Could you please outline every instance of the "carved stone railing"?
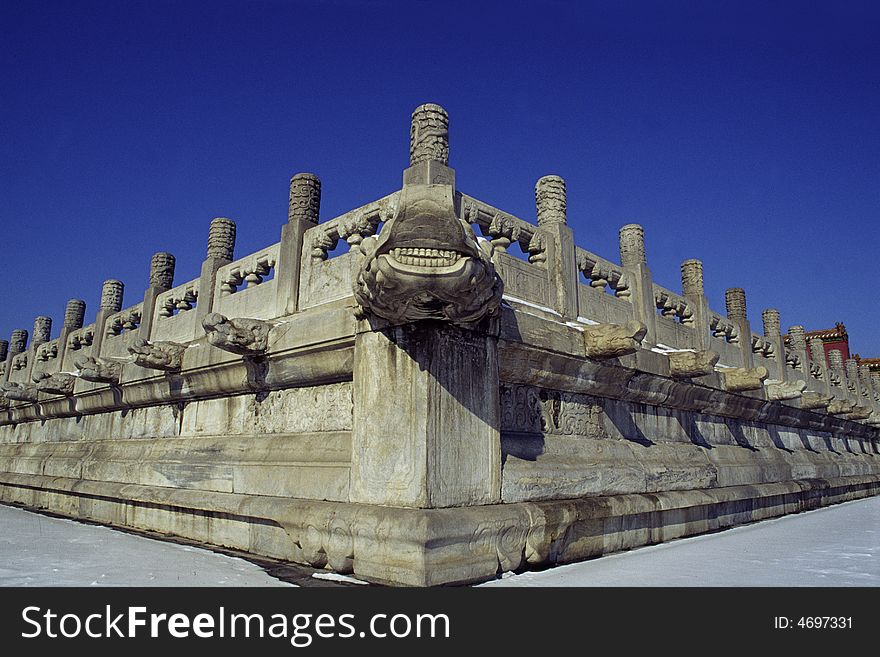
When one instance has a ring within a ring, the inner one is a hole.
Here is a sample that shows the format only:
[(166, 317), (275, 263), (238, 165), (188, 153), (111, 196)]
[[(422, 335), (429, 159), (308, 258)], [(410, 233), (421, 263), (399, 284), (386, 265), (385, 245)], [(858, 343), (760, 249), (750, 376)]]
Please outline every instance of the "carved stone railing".
[(681, 324), (688, 326), (692, 326), (694, 322), (694, 314), (690, 304), (685, 298), (671, 291), (656, 284), (653, 284), (655, 305), (661, 316), (674, 320)]
[(576, 251), (576, 261), (578, 270), (582, 273), (589, 282), (590, 287), (600, 292), (605, 292), (607, 287), (612, 291), (615, 297), (628, 300), (631, 294), (625, 273), (621, 267), (577, 246)]
[(470, 224), (478, 228), (481, 234), (492, 242), (497, 253), (507, 253), (512, 244), (517, 244), (521, 252), (527, 255), (529, 263), (544, 267), (546, 262), (547, 238), (542, 235), (539, 227), (504, 211), (498, 209), (471, 196), (461, 193), (462, 216)]
[[(365, 238), (376, 234), (381, 224), (389, 220), (395, 212), (399, 192), (395, 192), (311, 228), (304, 233), (304, 249), (308, 254), (308, 259), (313, 264), (327, 260), (330, 252), (336, 248), (341, 239), (351, 245), (358, 244)], [(304, 265), (309, 266), (305, 258)]]
[(712, 337), (722, 340), (728, 343), (735, 344), (739, 343), (739, 334), (737, 326), (732, 322), (726, 318), (714, 312), (710, 312), (710, 329), (712, 333)]
[[(213, 304), (213, 310), (232, 316), (249, 315), (261, 315), (269, 317), (276, 315), (275, 285), (277, 274), (275, 270), (278, 261), (280, 244), (276, 243), (221, 267), (217, 270)], [(271, 280), (265, 280), (271, 276)]]
[(200, 284), (200, 278), (180, 285), (160, 294), (156, 298), (155, 313), (156, 317), (151, 332), (151, 340), (167, 340), (186, 341), (194, 339), (199, 333), (196, 308), (199, 300)]
[(137, 330), (141, 324), (142, 318), (142, 304), (138, 303), (115, 314), (110, 316), (107, 320), (104, 329), (106, 336), (111, 337), (118, 336), (125, 332)]
[(104, 334), (101, 344), (101, 355), (116, 357), (127, 356), (127, 347), (135, 339), (140, 336), (139, 328), (143, 319), (143, 303), (138, 303), (108, 317), (104, 326)]

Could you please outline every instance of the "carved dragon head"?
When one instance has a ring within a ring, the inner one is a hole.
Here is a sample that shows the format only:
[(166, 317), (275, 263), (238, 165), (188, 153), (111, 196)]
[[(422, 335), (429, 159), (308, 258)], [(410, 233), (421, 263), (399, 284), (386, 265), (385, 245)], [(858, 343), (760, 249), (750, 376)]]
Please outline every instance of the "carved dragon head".
[(451, 187), (440, 185), (412, 185), (404, 187), (396, 213), (386, 224), (378, 237), (362, 240), (360, 248), (365, 257), (354, 284), (354, 295), (363, 311), (394, 322), (407, 322), (425, 319), (440, 319), (459, 324), (472, 323), (497, 312), (501, 301), (503, 285), (491, 261), (492, 244), (477, 240), (470, 225), (456, 216)]

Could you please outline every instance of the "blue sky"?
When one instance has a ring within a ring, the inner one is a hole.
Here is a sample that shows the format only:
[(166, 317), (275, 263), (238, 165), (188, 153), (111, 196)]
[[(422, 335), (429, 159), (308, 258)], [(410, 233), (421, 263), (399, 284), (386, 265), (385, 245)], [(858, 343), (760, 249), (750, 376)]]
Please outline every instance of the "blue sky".
[(418, 103), (438, 102), (450, 112), (451, 163), (460, 189), (526, 219), (534, 220), (534, 181), (551, 172), (567, 178), (570, 220), (579, 246), (616, 260), (618, 227), (640, 222), (646, 229), (648, 260), (656, 282), (678, 291), (681, 260), (702, 258), (711, 306), (722, 312), (725, 287), (745, 287), (752, 326), (759, 330), (762, 308), (780, 308), (783, 328), (800, 323), (812, 330), (846, 322), (852, 351), (880, 357), (877, 287), (880, 256), (880, 11), (869, 3), (751, 2), (545, 2), (539, 3), (335, 2), (3, 2), (0, 6), (0, 220), (6, 283), (0, 289), (0, 337), (19, 327), (31, 329), (35, 315), (52, 315), (57, 336), (67, 298), (84, 297), (91, 322), (104, 278), (125, 280), (127, 306), (142, 298), (152, 252), (167, 250), (178, 256), (177, 282), (197, 277), (211, 217), (228, 216), (239, 222), (238, 256), (278, 241), (286, 213), (288, 179), (296, 171), (313, 171), (323, 180), (322, 218), (328, 218), (397, 189), (407, 160), (409, 114)]

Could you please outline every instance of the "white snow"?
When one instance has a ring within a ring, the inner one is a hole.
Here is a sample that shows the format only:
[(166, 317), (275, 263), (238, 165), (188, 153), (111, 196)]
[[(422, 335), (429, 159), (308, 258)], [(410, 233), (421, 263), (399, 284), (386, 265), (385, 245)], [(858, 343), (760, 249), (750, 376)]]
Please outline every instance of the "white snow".
[(880, 497), (874, 497), (747, 525), (711, 534), (687, 538), (536, 572), (528, 572), (511, 576), (507, 574), (482, 586), (839, 586), (880, 586)]
[(143, 537), (107, 528), (43, 515), (0, 505), (0, 586), (239, 586), (291, 586), (269, 575), (257, 565), (241, 559), (198, 548)]
[(333, 572), (322, 572), (320, 573), (314, 573), (311, 578), (330, 581), (334, 581), (365, 585), (369, 584), (368, 582), (354, 578), (354, 577)]

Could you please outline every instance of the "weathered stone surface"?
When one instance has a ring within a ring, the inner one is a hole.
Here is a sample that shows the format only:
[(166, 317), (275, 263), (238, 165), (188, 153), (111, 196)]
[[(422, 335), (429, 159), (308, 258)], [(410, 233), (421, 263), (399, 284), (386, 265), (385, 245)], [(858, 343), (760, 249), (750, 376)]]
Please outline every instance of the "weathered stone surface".
[[(82, 329), (84, 306), (70, 301), (59, 340), (38, 327), (33, 350), (26, 351), (27, 331), (18, 332), (7, 354), (0, 345), (0, 379), (11, 392), (0, 397), (0, 499), (106, 523), (157, 531), (335, 570), (383, 583), (432, 586), (495, 577), (499, 571), (564, 562), (879, 493), (880, 386), (863, 368), (826, 368), (821, 340), (811, 341), (813, 367), (809, 366), (803, 327), (791, 327), (789, 353), (783, 353), (777, 312), (764, 311), (764, 337), (754, 335), (746, 319), (744, 293), (728, 293), (729, 320), (708, 306), (700, 261), (682, 262), (682, 295), (655, 282), (646, 262), (643, 230), (632, 224), (620, 229), (621, 265), (577, 247), (566, 219), (565, 181), (553, 175), (535, 185), (538, 226), (458, 191), (448, 160), (448, 118), (439, 106), (422, 106), (413, 115), (410, 164), (401, 189), (319, 224), (320, 182), (311, 173), (293, 176), (281, 241), (233, 261), (236, 224), (225, 218), (213, 221), (199, 278), (171, 289), (171, 257), (154, 257), (149, 288), (122, 311), (122, 284), (108, 280), (94, 325)], [(175, 372), (162, 377), (142, 367)], [(66, 374), (76, 363), (82, 376)]]
[(215, 259), (231, 261), (234, 257), (234, 252), (236, 237), (236, 225), (234, 221), (230, 219), (222, 217), (218, 217), (211, 221), (208, 240), (207, 255), (209, 259)]
[(764, 388), (763, 381), (768, 378), (769, 373), (766, 367), (758, 367), (754, 368), (726, 368), (722, 370), (725, 391), (737, 392), (753, 390), (759, 390)]
[(88, 356), (79, 356), (74, 359), (75, 366), (79, 371), (79, 377), (84, 380), (99, 383), (104, 383), (117, 384), (122, 371), (123, 365), (120, 361), (116, 361)]
[(641, 342), (647, 332), (646, 326), (640, 322), (634, 321), (624, 325), (602, 324), (586, 326), (583, 331), (584, 342), (587, 356), (594, 359), (603, 359), (619, 357), (634, 353), (640, 348)]
[(35, 318), (32, 345), (36, 345), (48, 342), (51, 338), (52, 318), (45, 316), (40, 316)]
[(621, 263), (624, 267), (646, 263), (646, 259), (644, 237), (644, 230), (642, 226), (637, 224), (627, 224), (619, 229), (619, 243)]
[(762, 312), (763, 332), (765, 337), (777, 337), (781, 335), (780, 322), (780, 312), (776, 309), (766, 309)]
[(4, 362), (6, 360), (9, 350), (9, 342), (5, 340), (0, 340), (0, 362)]
[(802, 394), (801, 401), (801, 408), (808, 409), (826, 409), (833, 400), (833, 397), (824, 395), (816, 392), (807, 391)]
[(400, 506), (439, 507), (497, 503), (500, 499), (500, 476), (499, 397), (496, 338), (440, 322), (428, 321), (358, 334), (355, 349), (351, 497), (354, 502)]
[(395, 323), (411, 322), (426, 319), (440, 319), (463, 325), (471, 324), (496, 313), (501, 301), (503, 286), (493, 264), (491, 243), (484, 241), (478, 243), (470, 225), (456, 217), (451, 188), (445, 186), (411, 185), (402, 190), (397, 213), (385, 225), (378, 239), (365, 239), (358, 245), (364, 257), (354, 285), (354, 296), (364, 315), (373, 315)]
[(101, 310), (112, 312), (118, 312), (122, 309), (122, 305), (124, 290), (124, 285), (122, 281), (111, 279), (103, 281), (100, 306)]
[(781, 383), (766, 384), (765, 389), (767, 393), (768, 399), (778, 401), (794, 399), (801, 397), (806, 387), (806, 381), (800, 380), (794, 380)]
[(553, 175), (541, 177), (537, 182), (535, 188), (535, 193), (537, 212), (537, 221), (539, 226), (548, 226), (558, 224), (567, 224), (567, 209), (566, 186), (563, 178)]
[(873, 408), (866, 406), (855, 405), (853, 409), (847, 414), (847, 418), (853, 420), (864, 420), (870, 417), (874, 411)]
[(293, 221), (303, 220), (317, 225), (319, 219), (321, 195), (321, 181), (314, 173), (298, 173), (291, 178), (289, 195), (288, 220)]
[(64, 327), (70, 330), (76, 330), (83, 327), (86, 305), (85, 301), (80, 299), (70, 299), (67, 303), (64, 318)]
[(690, 296), (704, 295), (703, 265), (702, 261), (695, 259), (689, 259), (681, 263), (681, 271), (682, 289), (684, 294)]
[(38, 398), (38, 390), (33, 384), (25, 383), (20, 383), (8, 382), (0, 384), (0, 389), (7, 399), (15, 401), (32, 402), (36, 402)]
[(412, 114), (410, 137), (410, 166), (426, 161), (435, 161), (447, 165), (449, 156), (448, 113), (439, 105), (429, 103), (421, 105), (414, 110)]
[(133, 355), (135, 364), (146, 368), (167, 371), (179, 371), (182, 366), (183, 354), (186, 349), (186, 345), (168, 341), (150, 342), (142, 338), (137, 338), (133, 344), (128, 347), (128, 351)]
[(13, 355), (21, 353), (25, 351), (27, 347), (28, 333), (25, 329), (17, 329), (12, 331), (12, 332), (9, 344), (9, 353)]
[(51, 374), (44, 372), (38, 372), (34, 374), (33, 379), (39, 392), (67, 396), (73, 395), (76, 377), (67, 373), (59, 373)]
[(706, 376), (714, 373), (715, 369), (715, 365), (719, 359), (719, 354), (710, 350), (702, 350), (700, 351), (685, 351), (668, 353), (667, 356), (669, 360), (670, 376), (676, 379), (682, 379)]
[(832, 415), (848, 415), (853, 412), (856, 406), (854, 402), (836, 399), (830, 403), (827, 409), (827, 412)]
[(744, 289), (740, 288), (728, 288), (725, 293), (725, 300), (727, 315), (728, 319), (746, 319), (747, 315), (746, 306), (746, 298)]
[(173, 287), (174, 276), (176, 261), (174, 255), (168, 252), (158, 252), (152, 256), (150, 268), (150, 285), (164, 289), (169, 289)]
[(241, 318), (229, 319), (218, 313), (212, 313), (205, 317), (202, 323), (207, 335), (208, 342), (212, 345), (229, 352), (249, 356), (255, 356), (264, 354), (268, 347), (268, 338), (271, 324), (265, 321), (249, 318)]

